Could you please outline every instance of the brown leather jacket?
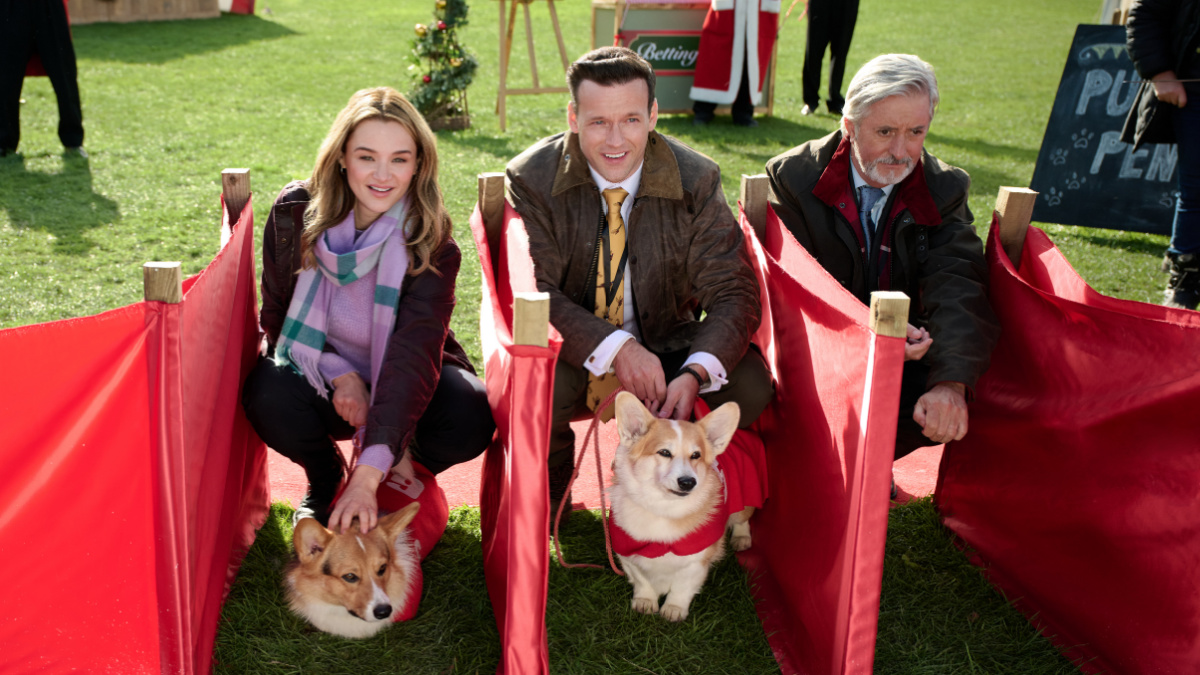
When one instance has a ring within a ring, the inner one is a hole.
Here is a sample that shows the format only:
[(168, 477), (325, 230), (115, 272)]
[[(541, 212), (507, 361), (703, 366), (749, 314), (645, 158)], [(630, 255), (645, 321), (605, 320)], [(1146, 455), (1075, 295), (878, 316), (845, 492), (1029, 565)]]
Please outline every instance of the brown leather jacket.
[(805, 143), (767, 162), (770, 204), (782, 222), (837, 281), (866, 304), (873, 290), (898, 290), (911, 297), (909, 323), (928, 329), (934, 341), (923, 361), (930, 367), (929, 386), (942, 382), (960, 382), (973, 389), (979, 376), (986, 370), (1000, 328), (987, 296), (988, 271), (982, 243), (976, 234), (967, 201), (970, 179), (966, 172), (943, 162), (925, 151), (920, 165), (892, 191), (889, 221), (881, 224), (892, 252), (888, 265), (879, 265), (879, 276), (869, 273), (861, 242), (861, 232), (850, 172), (850, 145), (839, 132)]
[[(673, 139), (651, 132), (647, 145), (640, 186), (629, 218), (627, 243), (632, 280), (634, 311), (644, 346), (658, 354), (682, 351), (712, 353), (728, 371), (741, 360), (761, 319), (760, 294), (742, 233), (724, 198), (718, 166), (711, 159)], [(581, 369), (586, 358), (616, 327), (594, 315), (595, 265), (602, 196), (591, 177), (576, 134), (563, 133), (542, 140), (511, 161), (507, 168), (507, 197), (526, 224), (539, 290), (551, 294), (550, 320), (565, 339), (559, 358)]]
[[(368, 413), (364, 447), (381, 443), (388, 444), (398, 462), (411, 440), (418, 421), (427, 407), (437, 386), (443, 364), (455, 365), (474, 373), (473, 367), (448, 326), (455, 304), (455, 284), (461, 260), (460, 251), (453, 239), (448, 239), (434, 254), (434, 266), (440, 274), (428, 270), (416, 276), (407, 276), (401, 290), (395, 330), (388, 344), (374, 401)], [(303, 216), (310, 199), (304, 181), (292, 181), (281, 191), (270, 212), (264, 231), (260, 325), (265, 334), (266, 347), (272, 352), (282, 328), (301, 267)]]

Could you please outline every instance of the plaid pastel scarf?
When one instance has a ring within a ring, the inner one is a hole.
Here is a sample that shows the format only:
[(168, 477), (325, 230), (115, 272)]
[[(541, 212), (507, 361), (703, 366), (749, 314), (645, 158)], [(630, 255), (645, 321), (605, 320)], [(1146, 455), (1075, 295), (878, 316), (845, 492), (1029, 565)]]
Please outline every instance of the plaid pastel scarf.
[(379, 218), (355, 240), (355, 222), (353, 209), (341, 223), (329, 229), (319, 238), (315, 249), (317, 268), (300, 271), (275, 352), (275, 361), (281, 365), (289, 365), (303, 375), (322, 397), (328, 398), (328, 391), (317, 366), (325, 345), (329, 306), (336, 287), (346, 286), (377, 269), (370, 343), (371, 363), (370, 381), (372, 403), (386, 347), (395, 325), (401, 288), (409, 265), (406, 216), (408, 201), (406, 196)]

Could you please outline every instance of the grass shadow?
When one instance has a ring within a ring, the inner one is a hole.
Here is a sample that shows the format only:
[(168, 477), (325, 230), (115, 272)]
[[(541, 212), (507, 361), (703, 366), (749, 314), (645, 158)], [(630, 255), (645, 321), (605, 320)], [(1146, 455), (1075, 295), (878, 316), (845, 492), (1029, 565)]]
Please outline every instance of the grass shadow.
[(1075, 238), (1096, 246), (1123, 252), (1146, 255), (1156, 258), (1162, 257), (1167, 245), (1163, 240), (1163, 235), (1131, 231), (1107, 230), (1092, 228), (1077, 228), (1073, 234)]
[(296, 31), (253, 15), (225, 14), (219, 18), (192, 20), (122, 23), (101, 23), (72, 27), (74, 46), (79, 60), (111, 61), (138, 64), (161, 64), (193, 55), (220, 51), (230, 47), (297, 35)]
[(27, 172), (22, 161), (0, 161), (0, 211), (6, 212), (12, 229), (38, 229), (54, 237), (54, 250), (55, 254), (78, 255), (86, 253), (95, 245), (83, 236), (86, 231), (120, 221), (120, 210), (116, 202), (94, 191), (89, 160), (75, 157), (64, 158), (61, 173)]

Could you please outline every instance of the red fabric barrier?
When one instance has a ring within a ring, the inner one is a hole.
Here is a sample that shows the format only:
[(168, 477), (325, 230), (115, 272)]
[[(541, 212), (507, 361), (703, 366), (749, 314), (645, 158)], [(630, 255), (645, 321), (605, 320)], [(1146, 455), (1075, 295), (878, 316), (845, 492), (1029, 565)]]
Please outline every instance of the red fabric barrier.
[(255, 0), (232, 0), (230, 12), (233, 13), (254, 15)]
[(470, 219), (482, 268), (483, 292), (480, 320), (489, 400), (497, 426), (496, 438), (486, 452), (480, 500), (484, 561), (487, 584), (502, 642), (502, 657), (497, 672), (511, 675), (540, 674), (549, 672), (545, 622), (549, 557), (549, 507), (546, 465), (549, 449), (550, 415), (555, 363), (562, 342), (552, 328), (548, 348), (512, 344), (513, 292), (537, 291), (523, 223), (506, 203), (503, 229), (498, 241), (497, 270), (492, 266), (493, 255), (478, 207)]
[(989, 370), (979, 382), (968, 436), (946, 447), (935, 498), (946, 525), (957, 533), (993, 582), (1085, 672), (1150, 673), (1192, 673), (1200, 671), (1200, 448), (1194, 416), (1200, 407), (1200, 314), (1102, 296), (1087, 286), (1041, 230), (1029, 228), (1018, 273), (1002, 250), (994, 224), (988, 244), (992, 303), (1004, 329)]
[(257, 335), (251, 210), (248, 204), (231, 241), (202, 273), (186, 282), (183, 304), (140, 303), (95, 316), (0, 331), (0, 352), (6, 355), (4, 369), (19, 385), (0, 393), (0, 541), (0, 573), (10, 582), (0, 603), (1, 672), (209, 672), (217, 619), (227, 584), (267, 513), (265, 449), (249, 428), (237, 403), (243, 376), (253, 361)]
[(767, 450), (770, 499), (752, 523), (754, 547), (738, 557), (754, 577), (759, 615), (783, 673), (868, 673), (872, 671), (887, 520), (889, 483), (905, 340), (878, 336), (869, 329), (869, 310), (839, 285), (789, 234), (770, 209), (761, 245), (743, 216), (742, 225), (753, 250), (763, 294), (764, 320), (756, 338), (776, 376), (776, 397), (757, 422)]

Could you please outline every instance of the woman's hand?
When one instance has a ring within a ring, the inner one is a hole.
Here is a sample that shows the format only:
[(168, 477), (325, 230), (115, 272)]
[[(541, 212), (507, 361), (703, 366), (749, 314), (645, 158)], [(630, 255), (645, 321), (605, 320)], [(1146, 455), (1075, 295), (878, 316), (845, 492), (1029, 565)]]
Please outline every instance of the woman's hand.
[(332, 401), (336, 411), (346, 422), (355, 427), (359, 427), (365, 424), (370, 400), (365, 382), (357, 372), (352, 371), (338, 377), (330, 382), (334, 387)]
[(370, 529), (375, 527), (378, 521), (378, 505), (376, 499), (376, 491), (384, 475), (379, 469), (365, 465), (359, 465), (354, 469), (349, 482), (336, 504), (330, 516), (329, 522), (330, 528), (336, 532), (343, 533), (348, 530), (354, 518), (358, 518), (361, 533), (366, 534)]
[(1168, 70), (1152, 77), (1152, 84), (1157, 99), (1165, 103), (1181, 108), (1187, 106), (1187, 97), (1185, 89), (1182, 83), (1178, 82), (1174, 71)]

